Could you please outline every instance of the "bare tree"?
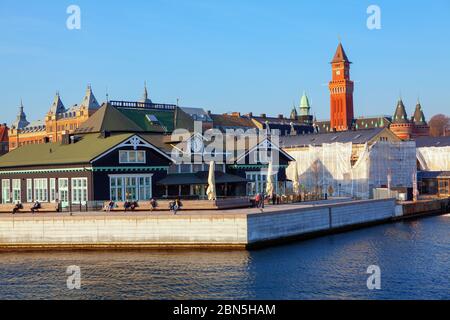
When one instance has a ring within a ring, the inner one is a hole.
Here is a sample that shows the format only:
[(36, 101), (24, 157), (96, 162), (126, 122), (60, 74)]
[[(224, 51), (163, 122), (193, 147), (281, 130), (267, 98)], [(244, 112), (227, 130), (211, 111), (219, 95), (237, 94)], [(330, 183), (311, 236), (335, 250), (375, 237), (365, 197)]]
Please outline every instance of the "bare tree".
[(438, 137), (445, 136), (446, 132), (449, 128), (450, 124), (450, 118), (447, 116), (443, 114), (440, 114), (433, 116), (429, 122), (430, 130), (430, 135), (434, 137)]

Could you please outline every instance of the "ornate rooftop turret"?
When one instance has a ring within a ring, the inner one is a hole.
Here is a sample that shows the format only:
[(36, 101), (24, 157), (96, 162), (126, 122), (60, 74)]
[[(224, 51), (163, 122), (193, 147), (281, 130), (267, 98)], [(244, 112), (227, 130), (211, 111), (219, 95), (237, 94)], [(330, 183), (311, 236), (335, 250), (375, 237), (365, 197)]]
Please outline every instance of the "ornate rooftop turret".
[(26, 118), (26, 114), (24, 113), (24, 109), (22, 101), (21, 101), (18, 114), (15, 122), (13, 122), (11, 126), (16, 129), (22, 129), (29, 125), (29, 123)]
[(398, 102), (397, 106), (393, 119), (393, 123), (407, 123), (409, 122), (405, 107), (401, 98)]
[(141, 100), (138, 101), (142, 103), (147, 103), (152, 104), (151, 98), (150, 100), (148, 96), (147, 84), (145, 81), (144, 87), (144, 91), (143, 96)]
[(290, 119), (292, 120), (296, 120), (298, 119), (298, 115), (295, 104), (294, 102), (293, 108), (290, 115)]
[(311, 109), (308, 97), (307, 97), (306, 93), (304, 93), (301, 99), (300, 108), (300, 116), (309, 116), (310, 114), (310, 109)]
[(413, 119), (415, 125), (427, 125), (426, 119), (421, 106), (420, 101), (418, 101), (416, 107)]
[(61, 100), (59, 93), (60, 92), (56, 92), (56, 94), (52, 105), (49, 111), (49, 113), (55, 114), (60, 114), (66, 112), (65, 106), (64, 105)]
[(92, 90), (91, 85), (88, 85), (85, 96), (81, 104), (81, 107), (83, 107), (89, 110), (96, 110), (100, 108), (100, 106), (94, 95)]

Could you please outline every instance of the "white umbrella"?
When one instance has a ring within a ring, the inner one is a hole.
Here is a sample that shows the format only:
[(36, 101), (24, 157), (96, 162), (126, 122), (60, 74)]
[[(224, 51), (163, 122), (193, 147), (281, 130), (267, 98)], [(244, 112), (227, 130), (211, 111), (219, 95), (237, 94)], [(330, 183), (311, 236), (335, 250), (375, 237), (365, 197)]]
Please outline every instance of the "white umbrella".
[(267, 173), (267, 178), (266, 193), (269, 197), (270, 196), (272, 195), (274, 191), (273, 172), (273, 165), (270, 161)]
[(208, 200), (212, 201), (217, 199), (216, 192), (215, 173), (215, 162), (213, 161), (211, 161), (210, 166), (208, 180), (208, 185), (207, 192)]
[(300, 185), (298, 173), (298, 165), (297, 161), (295, 161), (294, 168), (293, 186), (293, 191), (295, 195), (299, 195), (300, 193)]

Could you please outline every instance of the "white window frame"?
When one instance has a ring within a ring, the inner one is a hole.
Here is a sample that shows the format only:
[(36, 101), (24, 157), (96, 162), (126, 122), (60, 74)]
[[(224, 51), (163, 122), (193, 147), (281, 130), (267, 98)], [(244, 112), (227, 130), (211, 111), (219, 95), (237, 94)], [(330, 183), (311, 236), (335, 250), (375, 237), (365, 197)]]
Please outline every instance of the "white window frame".
[(33, 189), (33, 179), (27, 179), (26, 182), (26, 191), (27, 203), (32, 203), (34, 198), (33, 197), (34, 194)]
[(57, 199), (56, 188), (56, 178), (50, 178), (49, 185), (49, 198), (51, 203), (55, 203)]
[[(58, 181), (58, 198), (60, 202), (63, 206), (66, 205), (68, 205), (69, 202), (71, 197), (69, 191), (70, 181), (69, 183), (69, 178), (59, 178)], [(66, 197), (63, 197), (63, 191), (66, 195)]]
[[(250, 172), (246, 172), (246, 179), (250, 181), (249, 183), (255, 183), (255, 194), (262, 193), (266, 193), (267, 178), (267, 174), (263, 172), (259, 171), (248, 171)], [(275, 192), (275, 193), (279, 194), (278, 175), (274, 173), (273, 177), (273, 181)], [(253, 196), (254, 194), (248, 194), (248, 188), (247, 191), (247, 195), (249, 196)]]
[[(118, 202), (127, 200), (126, 192), (127, 188), (126, 181), (127, 178), (136, 178), (136, 199), (131, 199), (138, 201), (146, 201), (150, 200), (153, 196), (153, 192), (152, 188), (153, 184), (153, 174), (121, 174), (119, 175), (109, 175), (110, 183), (109, 181), (110, 187), (109, 192), (110, 196), (110, 200)], [(141, 190), (148, 196), (148, 200), (145, 195), (143, 200), (141, 196)], [(120, 199), (118, 190), (121, 190), (122, 197)], [(141, 179), (144, 179), (144, 185), (143, 187), (141, 184)], [(120, 187), (118, 187), (118, 180), (122, 181)], [(113, 188), (113, 179), (115, 181), (115, 185)], [(115, 190), (114, 194), (113, 194), (112, 190)], [(147, 185), (145, 182), (149, 182)]]
[(71, 178), (71, 196), (72, 204), (80, 204), (84, 205), (87, 203), (88, 199), (88, 178), (84, 177), (80, 177), (76, 178)]
[[(119, 163), (122, 164), (145, 164), (146, 162), (146, 151), (144, 150), (119, 150)], [(138, 154), (143, 154), (143, 160), (139, 161), (138, 158)], [(134, 153), (134, 161), (132, 161), (130, 155)], [(126, 160), (121, 158), (123, 158), (124, 155), (126, 158)]]
[(15, 203), (20, 203), (22, 202), (21, 191), (21, 179), (13, 179), (12, 182), (12, 202)]
[(48, 202), (48, 179), (46, 178), (38, 178), (33, 180), (33, 186), (34, 200), (39, 202), (44, 203)]
[(9, 179), (3, 179), (1, 180), (2, 194), (2, 204), (11, 203), (11, 190), (10, 192), (11, 183)]

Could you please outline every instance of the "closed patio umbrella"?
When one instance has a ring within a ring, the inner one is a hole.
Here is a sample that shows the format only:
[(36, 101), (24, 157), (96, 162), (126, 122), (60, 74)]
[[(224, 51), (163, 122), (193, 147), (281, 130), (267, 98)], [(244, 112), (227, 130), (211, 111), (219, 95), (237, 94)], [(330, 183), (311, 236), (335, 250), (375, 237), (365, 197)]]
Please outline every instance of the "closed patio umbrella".
[(293, 186), (293, 188), (294, 195), (299, 195), (301, 190), (300, 189), (300, 185), (298, 173), (298, 165), (297, 161), (295, 161), (294, 168)]
[(269, 197), (270, 196), (272, 195), (274, 191), (273, 174), (273, 165), (270, 161), (267, 173), (267, 178), (266, 193)]
[(215, 173), (215, 162), (213, 161), (211, 161), (210, 166), (208, 180), (208, 185), (207, 192), (208, 200), (212, 201), (217, 199), (216, 192)]

